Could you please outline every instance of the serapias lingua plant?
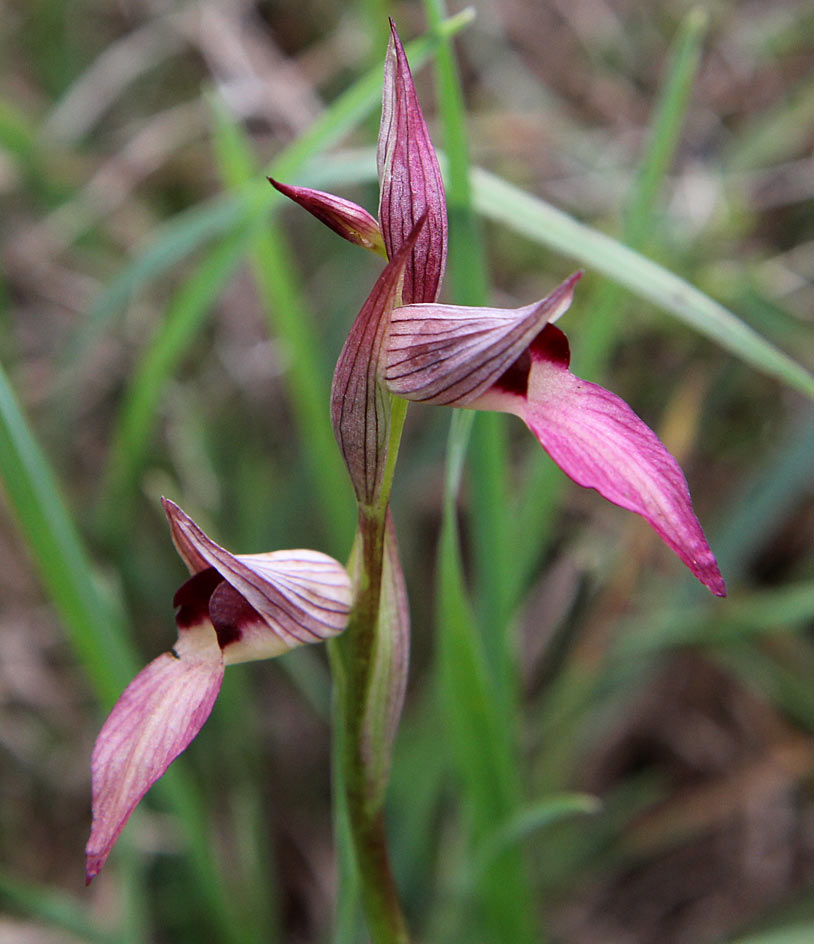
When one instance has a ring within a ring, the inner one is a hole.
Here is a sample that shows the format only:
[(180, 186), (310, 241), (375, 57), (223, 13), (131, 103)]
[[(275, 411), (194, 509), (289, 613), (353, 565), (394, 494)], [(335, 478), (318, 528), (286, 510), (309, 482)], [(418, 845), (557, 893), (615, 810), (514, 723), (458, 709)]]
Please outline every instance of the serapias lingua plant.
[(150, 664), (125, 691), (102, 729), (93, 756), (94, 824), (88, 847), (88, 877), (98, 872), (130, 813), (149, 787), (196, 735), (213, 707), (226, 663), (273, 656), (297, 645), (341, 635), (331, 643), (331, 664), (338, 697), (335, 724), (343, 746), (338, 782), (345, 795), (363, 902), (371, 935), (376, 944), (405, 944), (409, 939), (389, 864), (383, 812), (392, 748), (405, 690), (409, 643), (409, 607), (388, 504), (408, 400), (517, 413), (567, 475), (617, 504), (641, 514), (713, 594), (724, 594), (724, 583), (691, 506), (689, 492), (679, 466), (651, 430), (617, 396), (570, 373), (566, 336), (552, 324), (570, 305), (579, 272), (543, 300), (516, 310), (462, 308), (437, 303), (447, 252), (447, 212), (442, 178), (400, 39), (392, 23), (386, 59), (377, 159), (380, 188), (378, 218), (343, 197), (272, 181), (275, 186), (344, 237), (388, 260), (351, 328), (335, 369), (330, 406), (332, 425), (355, 492), (359, 520), (347, 572), (334, 560), (311, 550), (235, 556), (213, 543), (173, 503), (165, 502), (175, 544), (193, 576), (177, 593), (179, 638), (176, 647)]

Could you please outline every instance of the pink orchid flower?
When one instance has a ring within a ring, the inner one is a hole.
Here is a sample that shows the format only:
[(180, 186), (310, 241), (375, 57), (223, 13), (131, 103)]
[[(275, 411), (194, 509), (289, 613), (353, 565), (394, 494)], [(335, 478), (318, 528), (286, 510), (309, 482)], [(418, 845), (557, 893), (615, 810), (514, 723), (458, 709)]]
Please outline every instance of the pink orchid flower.
[(541, 302), (514, 310), (419, 304), (396, 308), (391, 315), (384, 380), (390, 392), (413, 401), (513, 413), (521, 418), (561, 469), (580, 485), (596, 489), (604, 498), (645, 518), (699, 580), (718, 596), (725, 596), (725, 584), (692, 507), (688, 486), (679, 466), (655, 434), (619, 397), (599, 386), (580, 379), (569, 370), (570, 352), (566, 337), (553, 323), (569, 306), (581, 272), (570, 277)]
[(300, 645), (322, 641), (341, 632), (347, 624), (351, 603), (350, 579), (342, 566), (327, 555), (306, 549), (234, 556), (211, 540), (176, 504), (163, 499), (175, 546), (192, 575), (174, 595), (178, 639), (174, 647), (154, 660), (136, 676), (118, 700), (98, 735), (92, 755), (93, 823), (86, 849), (86, 877), (88, 882), (100, 871), (121, 831), (141, 798), (199, 733), (217, 698), (226, 665), (277, 656)]

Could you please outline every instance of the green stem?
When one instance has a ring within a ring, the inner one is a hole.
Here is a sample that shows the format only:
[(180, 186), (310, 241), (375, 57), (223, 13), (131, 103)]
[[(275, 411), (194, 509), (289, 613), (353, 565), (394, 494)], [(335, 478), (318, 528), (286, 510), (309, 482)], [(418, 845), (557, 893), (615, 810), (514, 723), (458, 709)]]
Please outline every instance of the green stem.
[(349, 823), (364, 909), (373, 944), (408, 944), (409, 938), (389, 860), (383, 812), (385, 790), (381, 782), (371, 774), (370, 745), (366, 736), (367, 702), (374, 674), (378, 632), (387, 632), (391, 627), (379, 623), (384, 567), (385, 536), (388, 525), (388, 509), (398, 451), (408, 403), (394, 397), (391, 401), (390, 431), (385, 469), (381, 486), (372, 504), (359, 506), (357, 535), (349, 566), (356, 583), (356, 595), (347, 630), (334, 646), (332, 665), (340, 709), (341, 769), (336, 772), (340, 782), (335, 786), (344, 793), (344, 807)]

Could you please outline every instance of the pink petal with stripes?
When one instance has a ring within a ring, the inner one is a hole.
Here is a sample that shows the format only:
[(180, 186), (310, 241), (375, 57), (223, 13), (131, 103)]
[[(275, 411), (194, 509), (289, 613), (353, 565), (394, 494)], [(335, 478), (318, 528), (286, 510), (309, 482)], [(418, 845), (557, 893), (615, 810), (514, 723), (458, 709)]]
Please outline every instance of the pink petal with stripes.
[(571, 304), (575, 285), (583, 274), (577, 271), (540, 302), (516, 309), (472, 308), (433, 304), (414, 305), (396, 308), (391, 316), (386, 359), (385, 382), (392, 393), (410, 400), (463, 407), (487, 391), (521, 355), (544, 326), (560, 317)]
[(426, 215), (426, 224), (420, 232), (406, 266), (401, 300), (406, 304), (436, 301), (444, 271), (447, 249), (447, 219), (445, 194), (439, 166), (416, 94), (408, 62), (398, 34), (391, 19), (391, 35), (385, 61), (382, 113), (378, 141), (377, 162), (380, 186), (379, 221), (388, 257), (392, 260), (409, 238), (418, 220)]
[(86, 881), (90, 881), (101, 869), (131, 813), (152, 784), (162, 776), (170, 764), (195, 738), (211, 711), (222, 682), (224, 664), (213, 626), (205, 621), (181, 632), (175, 648), (152, 661), (127, 687), (104, 724), (95, 744), (92, 759), (93, 825), (86, 849)]
[[(233, 555), (213, 541), (173, 502), (163, 499), (174, 542), (194, 573), (202, 576), (211, 568), (221, 579), (208, 586), (203, 598), (208, 604), (208, 615), (216, 629), (226, 664), (272, 657), (303, 644), (322, 641), (343, 631), (347, 624), (352, 597), (350, 580), (343, 566), (325, 554), (303, 549), (244, 555)], [(191, 619), (197, 616), (195, 592), (182, 598), (183, 587), (176, 596), (176, 605), (190, 607)], [(179, 626), (183, 624), (182, 609), (179, 613)]]

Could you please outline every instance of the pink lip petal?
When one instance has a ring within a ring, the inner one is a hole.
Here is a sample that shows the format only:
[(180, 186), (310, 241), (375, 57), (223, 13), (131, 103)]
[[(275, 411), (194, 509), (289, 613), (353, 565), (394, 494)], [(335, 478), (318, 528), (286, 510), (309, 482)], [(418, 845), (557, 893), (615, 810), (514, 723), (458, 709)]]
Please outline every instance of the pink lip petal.
[(221, 686), (224, 668), (223, 659), (213, 628), (207, 623), (182, 631), (175, 649), (156, 658), (136, 676), (118, 700), (97, 738), (92, 757), (93, 825), (86, 849), (86, 879), (88, 883), (100, 871), (120, 833), (139, 801), (197, 735), (210, 713)]
[(515, 413), (522, 418), (554, 461), (579, 485), (597, 490), (607, 500), (644, 517), (693, 574), (717, 596), (727, 595), (724, 580), (692, 508), (689, 490), (681, 468), (656, 435), (621, 398), (599, 386), (581, 379), (568, 370), (567, 340), (559, 329), (548, 325), (530, 349), (530, 364), (525, 395), (498, 385), (472, 406)]

